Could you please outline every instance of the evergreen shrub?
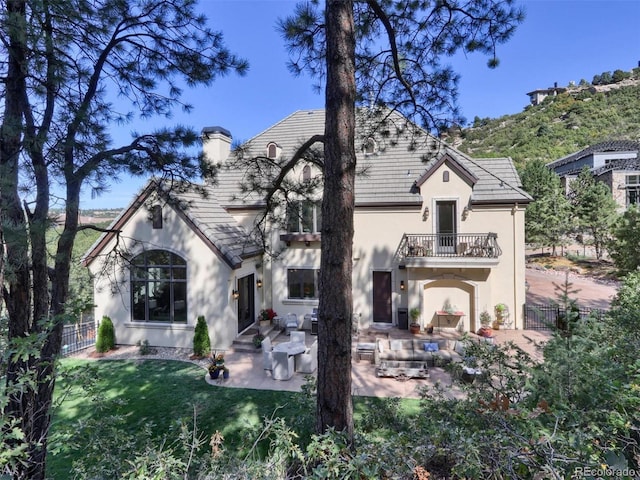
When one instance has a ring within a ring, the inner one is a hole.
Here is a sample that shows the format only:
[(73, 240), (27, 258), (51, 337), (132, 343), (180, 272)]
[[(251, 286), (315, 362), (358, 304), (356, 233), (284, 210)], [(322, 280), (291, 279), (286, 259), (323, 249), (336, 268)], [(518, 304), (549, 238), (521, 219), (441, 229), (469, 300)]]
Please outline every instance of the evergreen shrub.
[(99, 353), (104, 353), (110, 350), (115, 348), (115, 331), (114, 326), (111, 319), (107, 316), (103, 316), (103, 317), (98, 329), (96, 343), (96, 351)]
[(195, 327), (194, 334), (193, 345), (194, 355), (200, 357), (209, 356), (211, 349), (211, 345), (209, 336), (208, 327), (204, 316), (199, 316)]

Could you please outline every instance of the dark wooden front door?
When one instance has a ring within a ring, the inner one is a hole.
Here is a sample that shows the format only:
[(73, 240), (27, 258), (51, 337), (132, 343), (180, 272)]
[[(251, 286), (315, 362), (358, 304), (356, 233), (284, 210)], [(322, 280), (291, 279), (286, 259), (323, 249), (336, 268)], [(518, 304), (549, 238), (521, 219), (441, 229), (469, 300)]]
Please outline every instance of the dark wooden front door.
[(238, 333), (243, 331), (255, 322), (254, 285), (254, 275), (252, 274), (238, 279), (238, 290), (239, 296), (237, 300), (238, 328)]
[(373, 322), (379, 322), (392, 323), (392, 306), (391, 283), (391, 272), (381, 271), (373, 271)]

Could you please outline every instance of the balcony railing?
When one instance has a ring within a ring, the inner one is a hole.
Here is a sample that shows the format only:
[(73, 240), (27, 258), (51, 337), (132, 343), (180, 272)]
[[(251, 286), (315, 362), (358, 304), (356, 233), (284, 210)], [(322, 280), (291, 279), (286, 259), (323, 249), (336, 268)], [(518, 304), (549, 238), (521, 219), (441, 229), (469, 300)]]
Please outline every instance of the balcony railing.
[(498, 258), (502, 253), (497, 241), (497, 233), (491, 233), (484, 234), (405, 234), (402, 241), (401, 250), (405, 258), (448, 257), (491, 258)]

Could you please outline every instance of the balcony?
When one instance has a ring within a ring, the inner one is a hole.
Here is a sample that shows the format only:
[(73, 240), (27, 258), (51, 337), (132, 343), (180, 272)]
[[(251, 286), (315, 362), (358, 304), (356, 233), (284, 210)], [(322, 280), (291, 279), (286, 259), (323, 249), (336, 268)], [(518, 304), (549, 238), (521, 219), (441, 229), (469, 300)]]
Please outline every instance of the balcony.
[(401, 243), (399, 251), (405, 262), (408, 266), (426, 267), (435, 266), (475, 266), (480, 267), (496, 265), (502, 252), (497, 240), (497, 234), (492, 232), (484, 234), (404, 234)]

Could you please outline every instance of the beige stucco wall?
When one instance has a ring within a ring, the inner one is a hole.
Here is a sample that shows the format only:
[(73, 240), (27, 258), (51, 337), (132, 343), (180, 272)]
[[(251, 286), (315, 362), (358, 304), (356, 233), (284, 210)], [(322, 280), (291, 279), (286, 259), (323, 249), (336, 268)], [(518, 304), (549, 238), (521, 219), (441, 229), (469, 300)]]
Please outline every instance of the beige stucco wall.
[[(193, 348), (193, 331), (198, 315), (205, 315), (213, 348), (227, 348), (237, 335), (237, 307), (232, 295), (237, 278), (256, 272), (255, 261), (245, 261), (241, 269), (233, 270), (217, 255), (201, 241), (171, 207), (165, 206), (163, 210), (163, 229), (153, 229), (145, 208), (139, 209), (124, 226), (120, 238), (120, 244), (134, 256), (146, 249), (161, 249), (171, 251), (187, 261), (187, 323), (131, 322), (129, 273), (121, 262), (103, 271), (105, 257), (100, 257), (89, 266), (95, 280), (96, 320), (107, 314), (114, 322), (117, 344), (132, 344), (147, 339), (151, 345)], [(256, 288), (256, 305), (262, 304), (261, 289)], [(102, 251), (111, 252), (114, 246), (113, 242)], [(132, 239), (145, 239), (144, 243)]]

